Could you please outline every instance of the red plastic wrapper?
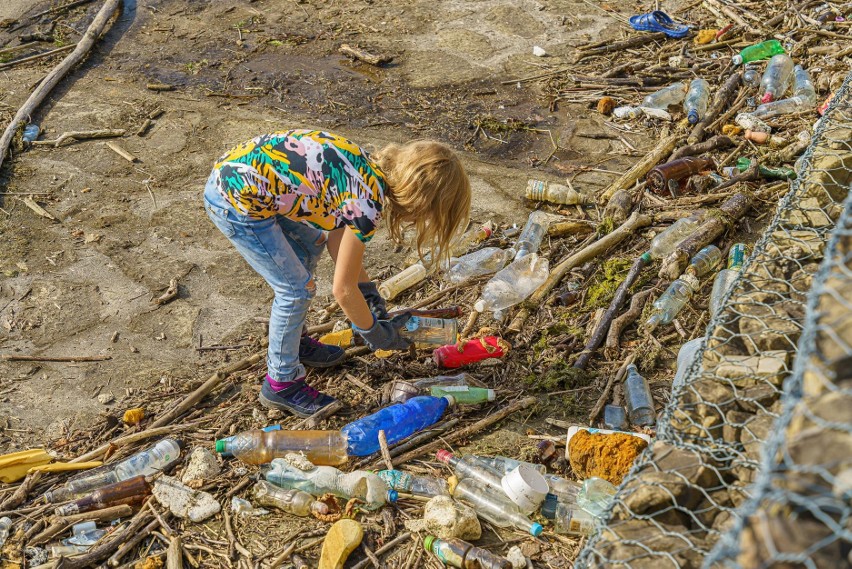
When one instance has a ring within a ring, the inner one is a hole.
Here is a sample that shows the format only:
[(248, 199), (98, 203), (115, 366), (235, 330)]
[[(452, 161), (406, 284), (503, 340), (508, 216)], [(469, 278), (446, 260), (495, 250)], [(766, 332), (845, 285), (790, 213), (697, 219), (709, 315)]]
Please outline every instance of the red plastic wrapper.
[(833, 91), (826, 99), (818, 108), (817, 111), (820, 116), (823, 116), (826, 111), (830, 105), (835, 95)]
[(485, 337), (462, 341), (456, 344), (443, 346), (433, 351), (433, 358), (436, 364), (442, 368), (453, 369), (490, 358), (501, 358), (508, 352), (509, 344), (497, 336), (485, 336)]

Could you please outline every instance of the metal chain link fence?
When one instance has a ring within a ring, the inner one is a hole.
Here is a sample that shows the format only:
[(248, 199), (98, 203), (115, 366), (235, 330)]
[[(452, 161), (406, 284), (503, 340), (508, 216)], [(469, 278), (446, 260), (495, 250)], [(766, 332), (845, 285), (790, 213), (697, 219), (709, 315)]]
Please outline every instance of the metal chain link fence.
[(663, 413), (656, 442), (644, 452), (622, 484), (601, 530), (587, 542), (575, 566), (586, 568), (737, 568), (848, 567), (852, 530), (852, 361), (843, 359), (852, 353), (852, 202), (847, 199), (852, 182), (852, 74), (836, 94), (797, 167), (798, 175), (716, 315), (712, 316), (703, 346)]

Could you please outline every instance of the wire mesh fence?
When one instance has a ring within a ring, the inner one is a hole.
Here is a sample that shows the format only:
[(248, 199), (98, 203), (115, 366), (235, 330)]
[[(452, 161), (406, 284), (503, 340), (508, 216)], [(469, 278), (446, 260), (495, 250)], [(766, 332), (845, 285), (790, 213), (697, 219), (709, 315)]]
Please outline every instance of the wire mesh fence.
[(672, 568), (726, 567), (848, 567), (852, 534), (852, 282), (852, 206), (846, 198), (852, 185), (852, 74), (837, 93), (796, 168), (798, 176), (711, 321), (703, 344), (660, 419), (657, 440), (639, 459), (622, 484), (601, 530), (587, 542), (576, 567)]

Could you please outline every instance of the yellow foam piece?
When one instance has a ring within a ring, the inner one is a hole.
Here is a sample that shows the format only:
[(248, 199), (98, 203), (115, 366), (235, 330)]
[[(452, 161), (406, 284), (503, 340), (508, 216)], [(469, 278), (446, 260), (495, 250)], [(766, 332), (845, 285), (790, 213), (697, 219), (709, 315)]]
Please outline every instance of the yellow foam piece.
[(43, 449), (32, 449), (8, 454), (4, 455), (0, 455), (0, 481), (7, 483), (11, 483), (23, 479), (31, 468), (45, 465), (53, 461), (53, 457)]
[(321, 337), (320, 337), (319, 341), (324, 344), (338, 346), (344, 348), (350, 348), (353, 344), (353, 331), (350, 327), (337, 332), (332, 332)]
[(28, 470), (28, 474), (37, 471), (44, 473), (62, 472), (71, 471), (84, 470), (98, 467), (103, 465), (103, 462), (99, 461), (90, 461), (92, 462), (69, 463), (54, 463), (33, 467)]

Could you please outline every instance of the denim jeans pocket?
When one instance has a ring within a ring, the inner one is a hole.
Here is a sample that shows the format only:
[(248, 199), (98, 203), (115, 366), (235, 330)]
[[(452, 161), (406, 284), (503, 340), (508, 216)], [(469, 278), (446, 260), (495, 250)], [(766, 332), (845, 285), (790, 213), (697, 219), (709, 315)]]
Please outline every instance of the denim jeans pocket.
[(205, 209), (209, 217), (214, 224), (225, 236), (229, 238), (235, 235), (236, 231), (232, 222), (228, 218), (228, 213), (226, 208), (214, 205), (205, 200)]

